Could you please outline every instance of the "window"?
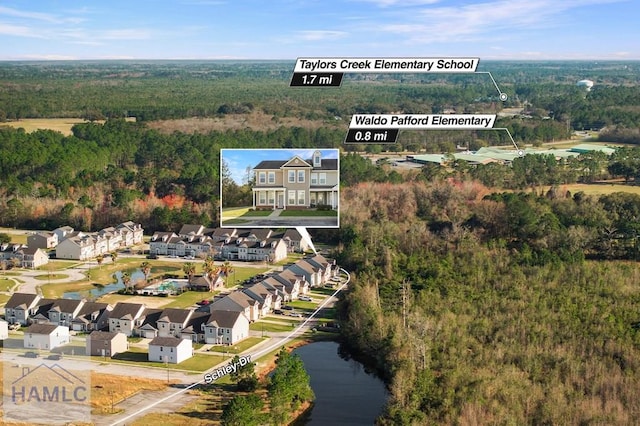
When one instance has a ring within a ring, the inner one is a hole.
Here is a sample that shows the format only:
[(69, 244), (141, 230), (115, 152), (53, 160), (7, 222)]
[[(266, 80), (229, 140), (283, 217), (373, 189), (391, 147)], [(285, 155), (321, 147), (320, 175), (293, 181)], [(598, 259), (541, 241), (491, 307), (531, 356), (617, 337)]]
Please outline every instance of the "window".
[(301, 190), (303, 191), (298, 191), (298, 205), (304, 205), (305, 203), (305, 191)]
[(295, 205), (296, 201), (296, 193), (297, 192), (289, 190), (291, 191), (288, 191), (288, 205)]
[(160, 352), (164, 351), (163, 350), (163, 348), (161, 345), (160, 347)]
[(319, 176), (319, 184), (323, 185), (326, 184), (326, 173), (320, 173)]
[(268, 199), (269, 204), (274, 204), (275, 200), (275, 198), (274, 191), (269, 191), (268, 194)]
[(314, 185), (318, 183), (318, 173), (311, 173), (311, 184)]
[(318, 167), (321, 166), (321, 156), (319, 152), (315, 152), (317, 153), (314, 153), (313, 162), (314, 167)]
[(265, 184), (266, 182), (266, 173), (264, 172), (259, 172), (259, 183), (261, 184)]
[(270, 184), (274, 184), (275, 182), (275, 172), (268, 172), (268, 183)]
[(295, 174), (296, 176), (295, 170), (289, 170), (288, 173), (288, 182), (291, 183), (295, 183)]
[(305, 181), (305, 170), (299, 170), (298, 173), (298, 183), (304, 183)]
[(259, 204), (263, 205), (266, 204), (266, 193), (264, 191), (260, 191), (259, 194)]

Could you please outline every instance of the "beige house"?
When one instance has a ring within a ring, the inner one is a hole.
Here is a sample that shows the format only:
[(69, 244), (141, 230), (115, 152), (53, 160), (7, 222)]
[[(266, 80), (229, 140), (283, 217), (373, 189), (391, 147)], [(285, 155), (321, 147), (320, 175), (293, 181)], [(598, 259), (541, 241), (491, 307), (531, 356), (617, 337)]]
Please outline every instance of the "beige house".
[(321, 151), (316, 150), (313, 154), (311, 159), (304, 159), (296, 155), (286, 160), (264, 160), (254, 167), (255, 181), (253, 191), (253, 209), (304, 209), (322, 206), (329, 206), (333, 209), (337, 209), (339, 200), (339, 172), (337, 159), (323, 159)]
[(129, 347), (127, 337), (124, 333), (100, 331), (95, 330), (86, 338), (86, 355), (93, 356), (112, 357), (119, 353), (126, 352)]
[(109, 332), (121, 332), (128, 336), (132, 336), (135, 329), (143, 324), (145, 308), (144, 304), (119, 302), (115, 305), (113, 310), (109, 314)]
[(55, 248), (58, 243), (58, 235), (53, 232), (42, 231), (31, 234), (27, 236), (27, 246), (32, 247), (44, 249), (48, 249)]

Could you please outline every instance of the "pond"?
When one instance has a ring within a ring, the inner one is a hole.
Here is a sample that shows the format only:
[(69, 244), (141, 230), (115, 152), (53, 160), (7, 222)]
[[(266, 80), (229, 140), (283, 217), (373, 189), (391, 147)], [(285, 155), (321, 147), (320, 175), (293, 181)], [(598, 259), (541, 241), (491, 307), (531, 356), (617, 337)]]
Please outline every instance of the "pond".
[[(122, 281), (122, 271), (118, 271), (113, 274), (116, 279), (117, 280), (112, 283), (101, 286), (96, 286), (92, 290), (77, 292), (79, 291), (67, 292), (63, 293), (62, 297), (68, 299), (77, 299), (75, 300), (86, 298), (92, 299), (112, 292), (115, 292), (125, 287)], [(133, 283), (144, 278), (144, 274), (138, 267), (137, 269), (130, 271), (131, 283)]]
[(316, 342), (297, 348), (292, 352), (300, 356), (310, 377), (311, 385), (316, 397), (313, 408), (304, 419), (299, 419), (298, 425), (373, 425), (376, 419), (381, 413), (388, 397), (388, 393), (383, 382), (373, 374), (367, 372), (362, 364), (350, 358), (345, 354), (341, 354), (340, 345), (335, 342)]

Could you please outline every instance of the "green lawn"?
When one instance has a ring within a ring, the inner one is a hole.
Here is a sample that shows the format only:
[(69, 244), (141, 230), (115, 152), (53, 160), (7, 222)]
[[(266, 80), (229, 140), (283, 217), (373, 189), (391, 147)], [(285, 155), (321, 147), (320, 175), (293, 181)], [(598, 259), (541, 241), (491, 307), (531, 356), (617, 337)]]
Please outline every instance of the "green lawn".
[(0, 306), (4, 306), (9, 299), (11, 297), (8, 295), (0, 294)]
[(280, 217), (336, 217), (338, 213), (336, 210), (323, 211), (319, 210), (285, 210), (281, 212)]
[(250, 337), (233, 346), (223, 345), (215, 345), (211, 347), (210, 351), (217, 352), (225, 353), (226, 352), (234, 354), (239, 354), (263, 341), (264, 339), (260, 337)]
[(314, 310), (318, 307), (318, 303), (304, 301), (296, 300), (295, 301), (289, 302), (288, 305), (292, 306), (297, 309)]
[(88, 281), (78, 281), (74, 282), (62, 283), (45, 284), (40, 287), (42, 291), (44, 297), (49, 298), (58, 298), (62, 297), (63, 293), (68, 292), (73, 292), (78, 291), (78, 292), (91, 290), (96, 287), (90, 282)]
[(223, 217), (222, 223), (224, 226), (231, 225), (237, 225), (244, 224), (249, 222), (248, 220), (238, 219), (224, 219)]
[(60, 270), (70, 268), (82, 262), (73, 261), (55, 260), (51, 260), (45, 265), (39, 267), (38, 270), (51, 271), (56, 270)]
[(65, 274), (54, 273), (50, 274), (44, 274), (32, 277), (38, 280), (46, 281), (51, 280), (55, 280), (62, 279), (70, 277), (69, 276)]
[(16, 284), (14, 280), (6, 278), (0, 278), (0, 291), (7, 292), (11, 290)]
[(254, 268), (238, 267), (234, 268), (234, 272), (231, 273), (228, 281), (226, 287), (232, 287), (243, 282), (245, 280), (254, 276), (265, 272), (269, 270), (269, 268)]
[[(255, 322), (250, 325), (250, 330), (254, 331), (277, 332), (284, 332), (293, 330), (294, 326), (288, 325), (282, 324), (284, 325), (273, 324), (262, 322)], [(296, 324), (296, 320), (291, 320), (292, 323)]]
[(218, 292), (208, 292), (188, 291), (176, 296), (168, 296), (171, 302), (164, 306), (168, 308), (187, 308), (204, 299), (211, 299)]
[(178, 364), (166, 364), (158, 362), (152, 362), (148, 361), (148, 352), (137, 348), (130, 348), (129, 351), (118, 354), (112, 359), (107, 359), (106, 362), (117, 363), (134, 363), (142, 366), (178, 370), (185, 370), (199, 372), (205, 371), (224, 361), (224, 357), (216, 355), (196, 354), (192, 357)]

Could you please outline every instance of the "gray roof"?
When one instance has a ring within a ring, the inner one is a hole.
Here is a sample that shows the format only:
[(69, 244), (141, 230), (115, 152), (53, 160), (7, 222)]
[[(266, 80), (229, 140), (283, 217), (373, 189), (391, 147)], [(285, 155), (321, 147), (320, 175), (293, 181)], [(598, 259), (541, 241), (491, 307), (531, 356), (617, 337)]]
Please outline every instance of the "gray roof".
[(22, 305), (24, 309), (32, 305), (35, 300), (39, 297), (37, 294), (25, 293), (14, 293), (5, 304), (5, 308), (12, 308), (14, 309)]
[(184, 324), (192, 313), (192, 310), (175, 308), (165, 308), (162, 312), (160, 316), (157, 321), (160, 321), (174, 323)]
[(173, 337), (155, 337), (149, 344), (149, 346), (159, 346), (172, 347), (176, 347), (184, 340), (188, 340), (186, 341), (191, 342), (190, 340), (186, 339), (181, 339)]
[(244, 315), (242, 312), (232, 311), (213, 311), (209, 316), (206, 325), (211, 325), (222, 328), (233, 328), (236, 323), (240, 317)]
[(84, 303), (84, 300), (70, 299), (56, 299), (52, 305), (51, 310), (56, 310), (59, 312), (70, 313), (76, 310), (80, 304)]
[(111, 318), (124, 319), (134, 319), (134, 317), (144, 305), (143, 304), (135, 303), (118, 302), (108, 316)]
[(96, 331), (91, 332), (89, 336), (90, 340), (93, 341), (110, 341), (114, 339), (118, 334), (122, 334), (123, 333), (114, 332), (100, 331), (94, 330)]
[(28, 327), (25, 331), (25, 333), (27, 333), (49, 335), (59, 327), (58, 325), (50, 324), (32, 324), (32, 325)]

